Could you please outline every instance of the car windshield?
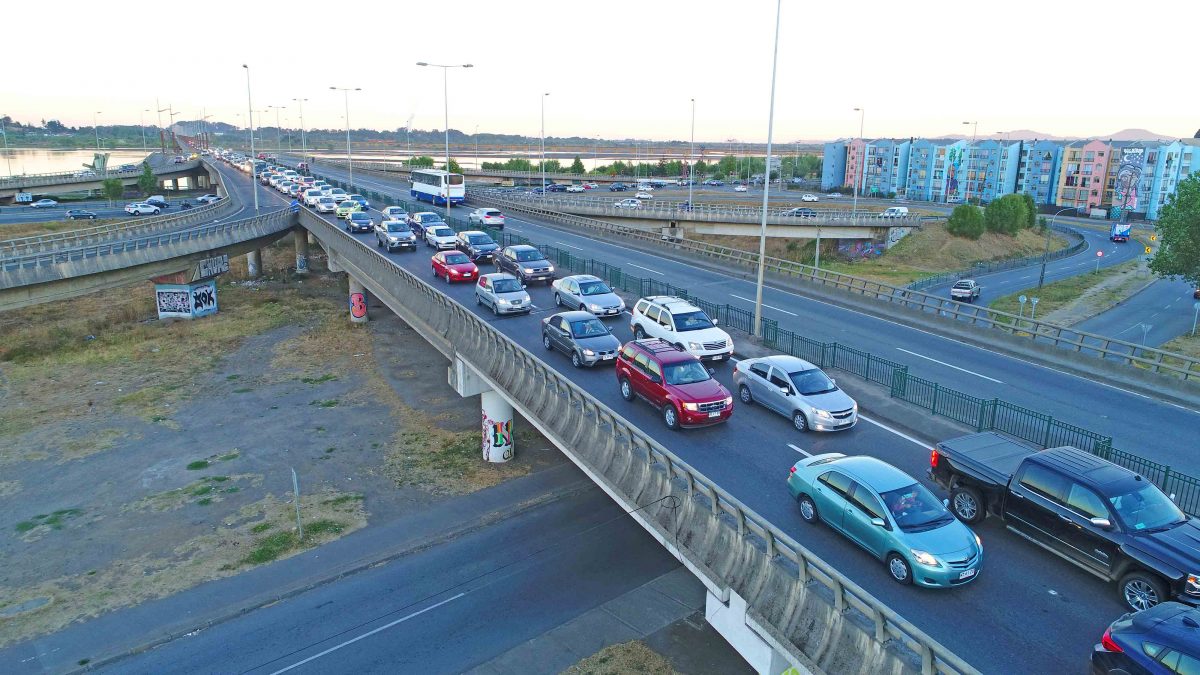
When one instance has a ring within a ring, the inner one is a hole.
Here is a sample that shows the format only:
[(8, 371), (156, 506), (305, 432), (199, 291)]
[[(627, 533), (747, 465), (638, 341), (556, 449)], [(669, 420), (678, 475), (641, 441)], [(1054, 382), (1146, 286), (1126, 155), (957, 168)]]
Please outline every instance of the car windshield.
[(711, 378), (706, 368), (699, 361), (689, 361), (668, 365), (664, 367), (664, 376), (667, 384), (676, 385), (683, 385), (705, 381)]
[(1109, 498), (1110, 503), (1126, 527), (1133, 531), (1150, 531), (1168, 528), (1186, 521), (1186, 517), (1174, 503), (1160, 490), (1152, 484), (1145, 484), (1141, 487)]
[(490, 237), (483, 235), (468, 235), (468, 240), (470, 244), (475, 245), (481, 245), (494, 244)]
[(601, 281), (593, 281), (589, 282), (584, 282), (580, 283), (580, 294), (583, 296), (590, 296), (607, 294), (612, 292), (608, 285)]
[(524, 262), (539, 261), (544, 259), (543, 253), (536, 249), (529, 249), (527, 250), (516, 250), (517, 261)]
[(896, 523), (902, 531), (921, 531), (935, 528), (953, 521), (954, 519), (939, 500), (927, 489), (918, 482), (900, 489), (879, 493)]
[(494, 210), (485, 210), (481, 215), (488, 217), (497, 217), (501, 215), (500, 211)]
[(518, 280), (514, 279), (498, 279), (494, 281), (494, 293), (511, 293), (521, 291), (521, 286)]
[(435, 227), (430, 229), (431, 235), (437, 237), (454, 236), (454, 231), (447, 227)]
[(459, 253), (445, 255), (445, 260), (447, 264), (464, 264), (470, 262), (469, 258), (465, 254)]
[(334, 203), (333, 199), (330, 197), (323, 197), (318, 201), (321, 203), (326, 204), (330, 204)]
[(609, 334), (605, 325), (597, 319), (593, 318), (570, 323), (573, 337), (578, 338), (585, 338), (598, 337)]
[(703, 311), (697, 310), (697, 311), (681, 313), (672, 315), (675, 324), (676, 330), (680, 332), (685, 331), (699, 330), (713, 327), (712, 321)]
[(793, 384), (801, 395), (816, 395), (838, 390), (833, 382), (822, 370), (815, 369), (789, 373), (789, 377)]
[(406, 224), (399, 222), (389, 222), (384, 224), (387, 232), (402, 233), (412, 232)]

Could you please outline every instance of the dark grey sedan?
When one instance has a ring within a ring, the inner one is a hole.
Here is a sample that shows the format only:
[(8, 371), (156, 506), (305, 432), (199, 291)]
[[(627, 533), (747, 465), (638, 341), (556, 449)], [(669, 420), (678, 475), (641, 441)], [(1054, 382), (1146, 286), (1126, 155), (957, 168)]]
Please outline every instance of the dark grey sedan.
[(557, 350), (570, 355), (572, 365), (578, 368), (586, 366), (590, 367), (602, 362), (614, 362), (621, 343), (597, 317), (587, 311), (569, 311), (552, 315), (542, 320), (542, 336), (543, 346), (548, 350)]

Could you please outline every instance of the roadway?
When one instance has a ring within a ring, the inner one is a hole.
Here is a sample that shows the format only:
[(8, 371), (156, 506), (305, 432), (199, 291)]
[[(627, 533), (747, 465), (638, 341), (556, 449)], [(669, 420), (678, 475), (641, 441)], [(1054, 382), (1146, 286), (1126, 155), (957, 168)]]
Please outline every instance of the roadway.
[[(1079, 669), (1107, 623), (1123, 612), (1114, 588), (1006, 533), (1001, 525), (991, 520), (976, 528), (984, 542), (988, 560), (977, 583), (940, 593), (893, 583), (881, 564), (826, 528), (804, 525), (785, 487), (787, 468), (806, 453), (838, 452), (878, 456), (917, 477), (928, 467), (928, 447), (937, 439), (904, 435), (874, 418), (870, 409), (856, 429), (836, 435), (799, 434), (784, 418), (754, 406), (739, 406), (728, 425), (671, 433), (647, 404), (621, 400), (610, 367), (575, 371), (562, 355), (545, 353), (540, 344), (540, 320), (553, 312), (552, 293), (542, 285), (529, 287), (537, 309), (532, 316), (495, 319), (473, 303), (473, 284), (447, 285), (430, 277), (429, 249), (380, 255), (424, 278), (552, 365), (769, 520), (778, 525), (895, 610), (984, 672), (1010, 672), (1015, 657), (1027, 672), (1065, 672)], [(1170, 437), (1181, 438), (1193, 428), (1197, 415), (1055, 371), (768, 287), (765, 291), (769, 317), (818, 339), (834, 339), (911, 363), (916, 373), (982, 395), (987, 388), (1034, 409), (1061, 414), (1070, 421), (1117, 431), (1119, 447), (1145, 452), (1135, 439), (1153, 443), (1157, 452), (1178, 456)], [(748, 306), (754, 287), (747, 282), (510, 216), (506, 230), (546, 243), (570, 249), (689, 288), (710, 300)], [(358, 186), (375, 190), (396, 190), (393, 185), (359, 174)], [(625, 316), (608, 324), (622, 341), (632, 338)], [(1081, 420), (1080, 400), (1096, 411), (1114, 410), (1111, 420), (1103, 411)], [(731, 390), (730, 366), (718, 366), (717, 378)], [(373, 234), (356, 235), (362, 242), (373, 245)], [(905, 423), (919, 430), (920, 418)]]
[(1160, 278), (1135, 295), (1107, 310), (1076, 325), (1080, 330), (1108, 336), (1153, 347), (1157, 347), (1193, 330), (1196, 315), (1194, 305), (1200, 301), (1193, 298), (1194, 287), (1186, 282)]

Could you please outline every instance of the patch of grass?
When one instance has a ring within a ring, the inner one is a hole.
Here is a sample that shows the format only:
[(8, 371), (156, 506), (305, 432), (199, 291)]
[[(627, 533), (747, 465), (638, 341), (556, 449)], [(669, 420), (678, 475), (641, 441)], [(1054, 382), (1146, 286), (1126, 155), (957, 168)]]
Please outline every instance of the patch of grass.
[(336, 375), (329, 374), (325, 374), (317, 378), (307, 377), (300, 378), (301, 382), (312, 385), (319, 384), (337, 379)]
[(15, 526), (16, 532), (23, 533), (29, 531), (35, 528), (39, 524), (32, 521), (21, 521)]
[(253, 389), (251, 388), (246, 387), (242, 388), (234, 389), (232, 393), (247, 393), (253, 391)]
[(30, 520), (19, 522), (15, 527), (18, 533), (22, 533), (30, 531), (40, 526), (46, 526), (56, 530), (61, 530), (66, 521), (75, 517), (82, 513), (81, 509), (72, 508), (54, 511), (50, 514), (40, 514), (34, 517)]
[(642, 641), (637, 640), (608, 646), (563, 671), (563, 675), (624, 675), (630, 673), (637, 673), (641, 675), (678, 675), (666, 658), (652, 650)]
[(202, 485), (195, 488), (192, 492), (193, 495), (198, 496), (206, 495), (214, 490), (213, 486), (209, 485)]
[(226, 381), (231, 381), (236, 380), (240, 378), (240, 374), (231, 374), (226, 377)]
[(211, 497), (205, 497), (195, 502), (199, 505), (204, 506), (210, 505), (213, 501)]
[(224, 454), (217, 457), (217, 460), (224, 462), (225, 461), (230, 461), (236, 459), (240, 456), (240, 452), (235, 450), (229, 453)]
[(258, 541), (254, 549), (241, 561), (245, 564), (256, 565), (273, 561), (297, 545), (298, 541), (296, 533), (288, 531), (274, 533)]
[(237, 486), (232, 486), (223, 489), (219, 492), (226, 494), (230, 494), (238, 492), (241, 489)]
[[(1087, 272), (1046, 284), (1040, 289), (1028, 289), (998, 298), (989, 303), (989, 308), (1017, 314), (1022, 312), (1018, 296), (1025, 295), (1029, 298), (1038, 297), (1036, 316), (1045, 316), (1078, 298), (1092, 288), (1119, 274), (1126, 273), (1130, 264), (1137, 266), (1137, 261), (1130, 262), (1101, 269), (1099, 273)], [(1030, 301), (1025, 304), (1023, 314), (1027, 317), (1031, 314), (1032, 306)]]
[(346, 526), (342, 523), (327, 519), (321, 519), (305, 525), (304, 530), (306, 536), (314, 536), (328, 534), (340, 534)]
[(167, 416), (159, 415), (152, 416), (150, 421), (153, 423), (158, 423), (166, 421), (169, 419)]
[(328, 399), (326, 400), (315, 400), (309, 403), (310, 405), (322, 408), (331, 408), (336, 407), (340, 402), (336, 399)]
[(330, 447), (326, 448), (324, 452), (327, 454), (330, 454), (336, 451), (336, 447)]
[(269, 522), (264, 522), (254, 525), (251, 529), (251, 533), (259, 534), (268, 530), (272, 528), (273, 524)]
[(229, 476), (210, 476), (202, 479), (209, 482), (225, 482), (231, 479)]
[(334, 506), (340, 506), (344, 504), (361, 501), (364, 499), (364, 495), (360, 494), (345, 494), (331, 499), (325, 500), (323, 504)]
[(90, 658), (84, 658), (77, 661), (77, 665), (82, 666), (86, 666), (91, 661)]
[(210, 466), (210, 462), (207, 460), (197, 460), (188, 464), (186, 467), (187, 470), (202, 470), (207, 468)]

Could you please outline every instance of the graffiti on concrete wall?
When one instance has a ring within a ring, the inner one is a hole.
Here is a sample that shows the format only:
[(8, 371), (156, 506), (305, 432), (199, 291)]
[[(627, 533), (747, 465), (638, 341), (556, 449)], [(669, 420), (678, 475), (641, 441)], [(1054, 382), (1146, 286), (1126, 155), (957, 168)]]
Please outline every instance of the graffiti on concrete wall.
[(191, 312), (191, 298), (188, 290), (158, 290), (156, 293), (157, 309), (160, 316), (174, 316), (179, 315), (190, 316)]
[(885, 249), (889, 249), (906, 236), (914, 229), (910, 227), (893, 227), (888, 229), (887, 236), (884, 247)]
[(491, 419), (486, 410), (482, 412), (483, 432), (482, 454), (485, 461), (493, 462), (497, 461), (497, 452), (503, 461), (509, 460), (513, 457), (514, 451), (512, 424), (512, 419), (499, 421)]
[(853, 260), (858, 259), (863, 259), (882, 255), (886, 248), (884, 243), (865, 240), (853, 240), (847, 241), (839, 242), (837, 249), (838, 253), (846, 258)]
[(1139, 184), (1143, 173), (1145, 157), (1144, 148), (1131, 147), (1121, 149), (1120, 161), (1115, 180), (1113, 204), (1120, 207), (1124, 211), (1134, 211), (1138, 209), (1139, 195)]
[(350, 308), (351, 316), (356, 319), (365, 317), (367, 314), (367, 307), (363, 293), (350, 293), (349, 297), (350, 301)]
[(191, 284), (192, 317), (200, 317), (217, 312), (217, 290), (215, 280), (208, 280), (208, 281)]

